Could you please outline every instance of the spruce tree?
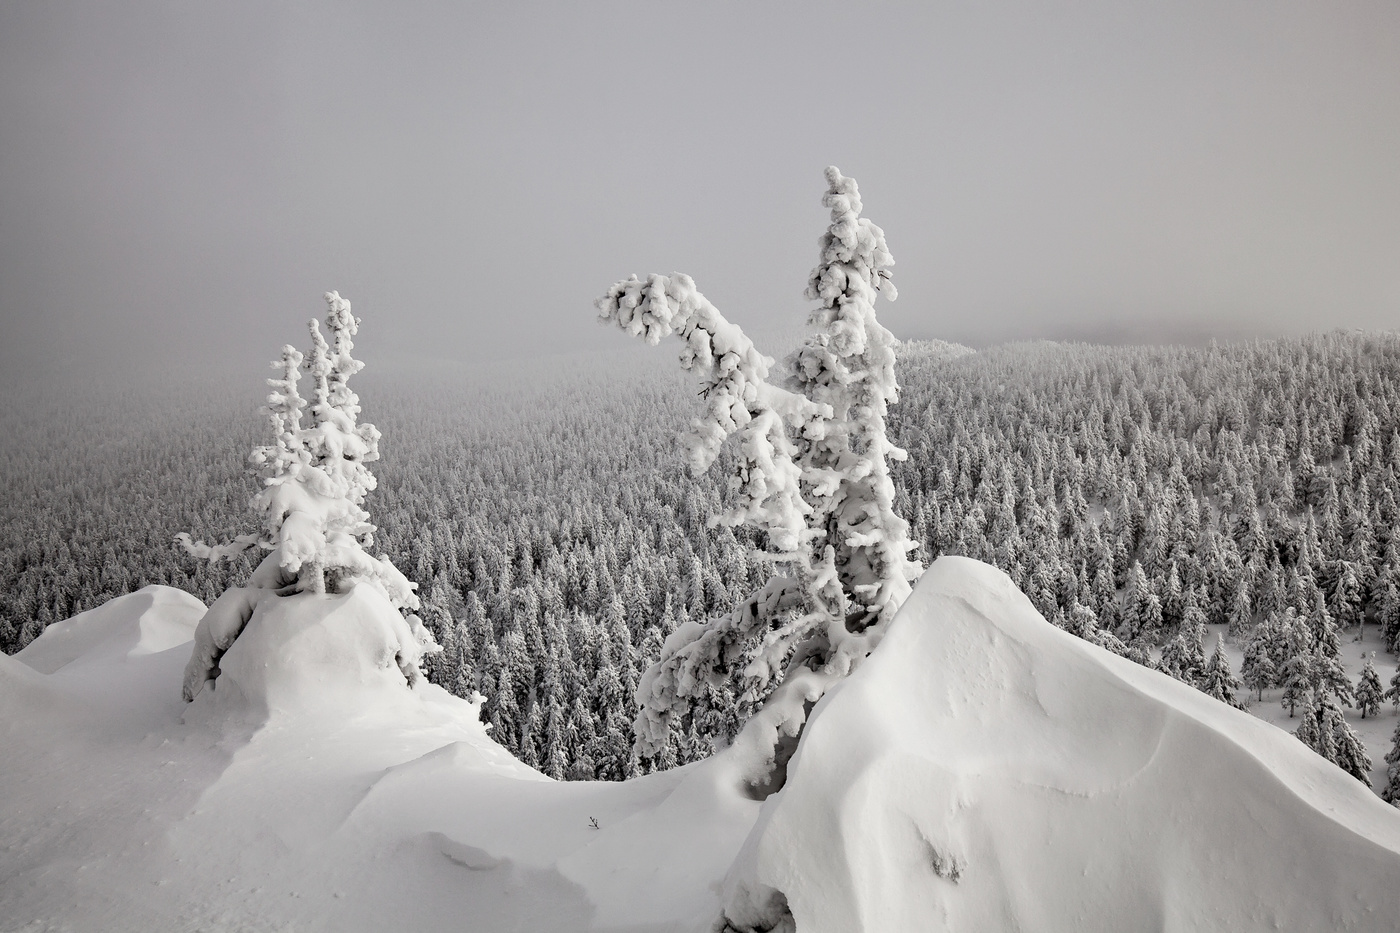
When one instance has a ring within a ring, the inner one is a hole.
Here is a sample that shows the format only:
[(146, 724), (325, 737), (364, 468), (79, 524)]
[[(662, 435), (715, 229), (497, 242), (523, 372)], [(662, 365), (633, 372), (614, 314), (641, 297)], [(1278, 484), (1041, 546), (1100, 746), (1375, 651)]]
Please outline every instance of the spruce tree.
[(1224, 635), (1217, 638), (1214, 651), (1204, 671), (1199, 683), (1199, 689), (1211, 696), (1236, 708), (1243, 708), (1236, 698), (1236, 692), (1240, 685), (1239, 679), (1234, 675), (1224, 648)]
[(1382, 628), (1382, 639), (1387, 651), (1400, 652), (1400, 587), (1393, 576), (1385, 580), (1380, 600), (1379, 622)]
[(1160, 662), (1161, 670), (1186, 684), (1197, 685), (1200, 681), (1206, 665), (1203, 646), (1204, 628), (1199, 619), (1194, 619), (1190, 622), (1183, 623), (1176, 635), (1167, 643), (1163, 650)]
[(1383, 699), (1389, 699), (1400, 710), (1400, 667), (1398, 667), (1390, 682), (1389, 687), (1383, 695)]
[(1354, 699), (1353, 689), (1342, 662), (1339, 636), (1336, 628), (1319, 595), (1308, 621), (1313, 638), (1311, 674), (1314, 687), (1320, 692), (1335, 696), (1343, 705), (1352, 706)]
[(1269, 644), (1274, 635), (1271, 629), (1279, 624), (1272, 618), (1256, 627), (1245, 646), (1241, 675), (1243, 685), (1256, 692), (1256, 700), (1262, 701), (1262, 692), (1274, 686), (1278, 675), (1269, 653)]
[(1362, 588), (1354, 562), (1347, 560), (1338, 561), (1339, 566), (1331, 595), (1331, 611), (1338, 627), (1344, 630), (1361, 622), (1363, 598)]
[(1319, 729), (1331, 738), (1329, 759), (1369, 788), (1372, 763), (1363, 742), (1346, 721), (1341, 708), (1332, 696), (1324, 696), (1320, 714)]
[(1306, 696), (1308, 704), (1313, 704), (1313, 686), (1315, 682), (1313, 671), (1313, 653), (1303, 623), (1286, 614), (1287, 629), (1283, 636), (1288, 649), (1284, 662), (1279, 671), (1279, 682), (1283, 689), (1281, 704), (1289, 710), (1290, 719), (1294, 716), (1297, 706)]
[(831, 166), (824, 203), (832, 216), (805, 294), (820, 305), (809, 317), (815, 330), (788, 359), (786, 387), (772, 377), (773, 363), (682, 274), (619, 281), (596, 305), (602, 319), (652, 343), (674, 332), (685, 341), (681, 366), (701, 374), (705, 409), (686, 436), (690, 467), (698, 474), (714, 461), (727, 437), (737, 436), (736, 469), (728, 479), (736, 504), (715, 519), (724, 526), (747, 525), (762, 536), (779, 573), (727, 615), (683, 625), (667, 642), (661, 659), (644, 673), (638, 688), (637, 751), (652, 758), (667, 744), (671, 721), (728, 674), (742, 670), (739, 709), (765, 704), (740, 741), (751, 780), (760, 785), (783, 770), (783, 738), (799, 732), (813, 701), (874, 649), (921, 569), (908, 555), (917, 546), (894, 507), (895, 494), (889, 464), (907, 457), (887, 436), (886, 407), (898, 398), (894, 336), (876, 320), (876, 295), (897, 296), (888, 274), (893, 261), (880, 228), (861, 216), (862, 204), (856, 183)]
[(1378, 714), (1384, 696), (1382, 685), (1373, 665), (1373, 653), (1368, 653), (1363, 669), (1355, 689), (1356, 705), (1360, 710), (1363, 720), (1369, 715), (1373, 716)]
[[(183, 532), (175, 537), (188, 554), (212, 563), (232, 559), (253, 547), (268, 552), (243, 587), (230, 587), (211, 607), (196, 629), (194, 650), (186, 668), (182, 692), (189, 702), (219, 675), (218, 660), (238, 636), (262, 599), (299, 592), (340, 593), (357, 581), (376, 587), (407, 616), (414, 643), (403, 645), (397, 659), (410, 685), (420, 681), (419, 660), (441, 649), (413, 611), (420, 607), (415, 588), (388, 558), (371, 556), (376, 528), (363, 507), (366, 496), (377, 484), (367, 465), (378, 459), (380, 434), (372, 424), (358, 424), (359, 400), (347, 381), (364, 367), (351, 353), (360, 321), (351, 314), (351, 305), (335, 292), (328, 292), (325, 323), (332, 340), (327, 341), (316, 318), (309, 322), (313, 350), (308, 358), (286, 345), (273, 365), (279, 376), (266, 380), (270, 389), (265, 410), (272, 430), (272, 443), (254, 447), (248, 458), (262, 485), (249, 507), (261, 517), (262, 533), (241, 535), (224, 544), (208, 545)], [(308, 403), (298, 392), (301, 366), (312, 376), (309, 425), (302, 418)]]
[[(1318, 709), (1314, 692), (1309, 688), (1304, 688), (1298, 696), (1298, 706), (1300, 710), (1299, 723), (1293, 734), (1308, 747), (1322, 754), (1322, 734), (1319, 729), (1318, 716)], [(1289, 715), (1293, 714), (1292, 708)]]
[(1387, 764), (1386, 784), (1379, 793), (1382, 799), (1400, 808), (1400, 721), (1397, 722), (1392, 741), (1392, 747), (1384, 759)]

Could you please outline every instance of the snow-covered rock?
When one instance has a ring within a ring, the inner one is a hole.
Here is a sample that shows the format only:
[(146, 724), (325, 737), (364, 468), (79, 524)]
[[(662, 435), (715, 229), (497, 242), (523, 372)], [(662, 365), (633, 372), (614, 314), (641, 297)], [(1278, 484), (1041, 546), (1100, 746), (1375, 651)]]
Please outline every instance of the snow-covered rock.
[(728, 918), (739, 929), (770, 929), (793, 920), (801, 933), (903, 930), (1395, 930), (1400, 915), (1400, 814), (1290, 735), (1153, 671), (1146, 670), (1050, 626), (1003, 573), (967, 558), (942, 558), (925, 574), (875, 655), (816, 707), (790, 769), (788, 785), (768, 801), (725, 884)]

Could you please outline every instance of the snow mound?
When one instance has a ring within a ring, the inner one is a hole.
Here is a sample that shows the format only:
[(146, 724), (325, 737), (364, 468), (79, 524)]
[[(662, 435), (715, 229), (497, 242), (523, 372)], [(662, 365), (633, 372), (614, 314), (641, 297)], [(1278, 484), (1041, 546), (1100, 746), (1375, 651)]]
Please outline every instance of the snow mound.
[(945, 556), (926, 572), (875, 655), (816, 706), (782, 791), (769, 799), (725, 883), (728, 920), (739, 930), (780, 928), (793, 921), (801, 932), (910, 929), (1159, 930), (1392, 929), (1400, 909), (1400, 814), (1290, 735), (1154, 671), (1146, 670), (1050, 626), (1003, 573), (973, 560)]
[[(341, 596), (262, 596), (242, 632), (219, 660), (221, 674), (189, 704), (180, 697), (181, 672), (192, 652), (197, 602), (168, 601), (150, 611), (178, 617), (185, 641), (165, 651), (129, 656), (102, 646), (48, 675), (0, 654), (0, 918), (0, 929), (209, 930), (407, 930), (672, 931), (706, 928), (721, 908), (717, 885), (753, 825), (759, 805), (739, 793), (740, 775), (721, 758), (627, 782), (557, 783), (516, 760), (489, 738), (476, 706), (425, 682), (410, 688), (389, 650), (405, 637), (403, 618), (374, 586), (362, 584)], [(129, 598), (111, 603), (108, 630), (136, 632), (148, 603)]]
[(338, 719), (372, 711), (380, 715), (403, 711), (404, 704), (419, 705), (426, 694), (443, 692), (420, 680), (418, 690), (412, 690), (400, 665), (404, 652), (419, 645), (410, 625), (377, 586), (356, 584), (348, 592), (336, 595), (305, 593), (282, 597), (268, 595), (255, 601), (251, 617), (228, 649), (218, 659), (219, 676), (196, 697), (191, 707), (191, 722), (208, 716), (248, 718), (264, 721), (280, 715), (320, 714), (333, 711)]
[(120, 596), (71, 618), (49, 625), (41, 635), (13, 656), (39, 673), (51, 674), (81, 658), (88, 660), (129, 658), (142, 655), (159, 653), (189, 641), (205, 607), (197, 598), (183, 591), (168, 586), (150, 585), (136, 592)]

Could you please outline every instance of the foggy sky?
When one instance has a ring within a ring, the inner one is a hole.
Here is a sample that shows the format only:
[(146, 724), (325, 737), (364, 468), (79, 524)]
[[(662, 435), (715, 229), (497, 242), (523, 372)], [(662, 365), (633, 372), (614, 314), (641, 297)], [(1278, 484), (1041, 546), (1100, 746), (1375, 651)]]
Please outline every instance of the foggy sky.
[(802, 320), (802, 291), (824, 224), (822, 168), (833, 163), (860, 182), (868, 216), (886, 230), (901, 298), (879, 313), (898, 336), (935, 336), (977, 344), (1038, 337), (1170, 342), (1348, 327), (1392, 329), (1400, 318), (1400, 3), (1144, 3), (829, 5), (811, 3), (683, 4), (0, 3), (0, 365), (158, 367), (168, 362), (233, 369), (261, 366), (286, 341), (304, 345), (304, 320), (322, 311), (321, 292), (338, 288), (363, 319), (362, 359), (484, 359), (617, 346), (625, 338), (595, 325), (590, 301), (627, 273), (686, 271), (727, 316), (758, 332)]

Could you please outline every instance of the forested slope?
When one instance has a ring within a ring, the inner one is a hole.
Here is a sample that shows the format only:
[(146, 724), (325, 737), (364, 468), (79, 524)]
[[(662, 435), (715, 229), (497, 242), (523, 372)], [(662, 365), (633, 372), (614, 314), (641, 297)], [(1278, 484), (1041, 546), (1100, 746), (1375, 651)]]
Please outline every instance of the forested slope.
[[(1342, 333), (1210, 348), (1119, 348), (1056, 344), (1012, 345), (970, 355), (942, 345), (905, 345), (900, 372), (904, 398), (890, 413), (894, 437), (911, 455), (895, 472), (902, 507), (928, 560), (944, 552), (978, 557), (1005, 569), (1049, 618), (1083, 636), (1120, 638), (1124, 650), (1205, 688), (1207, 663), (1195, 648), (1202, 624), (1227, 623), (1243, 639), (1262, 631), (1259, 653), (1321, 709), (1349, 700), (1328, 659), (1341, 629), (1366, 621), (1400, 627), (1400, 539), (1392, 544), (1400, 450), (1400, 337)], [(446, 648), (431, 676), (456, 693), (482, 692), (497, 740), (555, 776), (617, 778), (654, 765), (630, 755), (631, 689), (668, 631), (686, 617), (722, 611), (761, 582), (765, 573), (732, 532), (705, 527), (722, 496), (714, 481), (687, 477), (671, 439), (690, 417), (694, 388), (662, 361), (628, 357), (527, 369), (363, 375), (364, 416), (385, 433), (369, 512), (380, 528), (375, 545), (421, 586), (425, 618)], [(209, 538), (248, 530), (244, 505), (253, 488), (242, 461), (262, 432), (253, 389), (187, 385), (179, 391), (14, 389), (0, 428), (0, 647), (14, 652), (45, 625), (147, 583), (169, 583), (209, 601), (248, 568), (200, 566), (170, 544), (178, 530)], [(680, 726), (663, 765), (700, 756), (741, 717), (718, 685), (714, 704)]]

